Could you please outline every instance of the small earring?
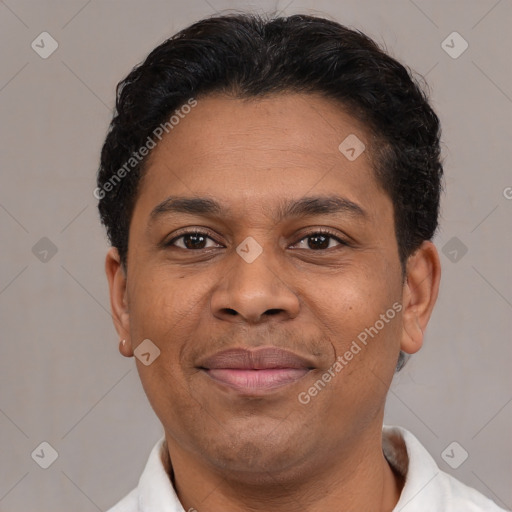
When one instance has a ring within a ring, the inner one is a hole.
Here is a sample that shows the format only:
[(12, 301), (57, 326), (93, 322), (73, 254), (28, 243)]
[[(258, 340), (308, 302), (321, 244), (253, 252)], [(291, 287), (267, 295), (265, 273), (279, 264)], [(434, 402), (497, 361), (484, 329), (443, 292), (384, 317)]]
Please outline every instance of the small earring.
[(123, 339), (119, 341), (119, 351), (123, 356), (127, 357), (131, 357), (134, 355), (132, 349), (129, 339)]

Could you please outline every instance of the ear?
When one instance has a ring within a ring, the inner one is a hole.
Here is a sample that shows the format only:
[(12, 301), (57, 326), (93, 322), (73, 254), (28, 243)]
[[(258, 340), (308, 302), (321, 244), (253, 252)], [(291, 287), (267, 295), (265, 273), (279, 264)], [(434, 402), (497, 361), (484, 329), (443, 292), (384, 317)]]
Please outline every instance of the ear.
[(119, 253), (116, 247), (111, 247), (106, 256), (105, 269), (109, 285), (112, 316), (116, 330), (121, 340), (127, 340), (120, 343), (119, 348), (121, 354), (127, 357), (133, 357), (133, 352), (129, 335), (129, 315), (127, 299), (127, 277), (124, 269), (121, 263)]
[(417, 352), (422, 347), (425, 330), (438, 296), (441, 273), (441, 266), (438, 252), (434, 244), (429, 241), (424, 241), (420, 246), (407, 260), (405, 283), (403, 287), (402, 304), (403, 308), (402, 319), (403, 325), (401, 345), (401, 350), (409, 354)]

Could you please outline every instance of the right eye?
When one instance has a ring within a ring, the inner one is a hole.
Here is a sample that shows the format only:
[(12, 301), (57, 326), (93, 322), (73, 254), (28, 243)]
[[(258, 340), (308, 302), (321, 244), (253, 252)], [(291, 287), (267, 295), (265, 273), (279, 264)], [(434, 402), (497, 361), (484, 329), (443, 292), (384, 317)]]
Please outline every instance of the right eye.
[(215, 245), (206, 246), (208, 240), (214, 241), (218, 246), (217, 242), (205, 232), (194, 230), (196, 231), (188, 231), (183, 233), (169, 241), (165, 246), (173, 246), (178, 247), (185, 250), (200, 250), (215, 247)]

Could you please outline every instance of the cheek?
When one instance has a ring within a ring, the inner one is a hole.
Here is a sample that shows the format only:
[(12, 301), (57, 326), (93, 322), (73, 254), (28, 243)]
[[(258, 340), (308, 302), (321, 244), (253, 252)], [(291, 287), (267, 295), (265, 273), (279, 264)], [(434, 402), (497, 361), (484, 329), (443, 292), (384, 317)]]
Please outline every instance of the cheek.
[(330, 279), (315, 279), (315, 284), (309, 283), (309, 289), (306, 293), (307, 300), (315, 321), (331, 344), (336, 358), (343, 357), (343, 380), (354, 373), (352, 379), (365, 378), (364, 373), (370, 370), (382, 375), (387, 380), (390, 369), (394, 370), (395, 357), (399, 349), (401, 318), (398, 309), (400, 309), (401, 288), (396, 274), (390, 270), (386, 274), (386, 268), (380, 268), (376, 261), (373, 266), (362, 266), (345, 271)]
[(156, 414), (167, 425), (170, 418), (174, 418), (173, 424), (182, 424), (183, 418), (192, 417), (195, 403), (191, 398), (188, 384), (190, 368), (183, 364), (183, 353), (197, 326), (199, 313), (204, 305), (204, 288), (201, 294), (191, 286), (186, 286), (185, 281), (176, 276), (169, 277), (167, 273), (161, 272), (157, 276), (145, 279), (138, 275), (137, 284), (130, 291), (130, 326), (132, 339), (135, 346), (145, 339), (151, 340), (161, 353), (148, 367), (137, 360), (137, 368), (143, 388)]
[(136, 341), (146, 338), (154, 340), (162, 350), (168, 345), (177, 346), (176, 341), (182, 337), (183, 330), (193, 325), (194, 317), (198, 312), (202, 299), (200, 292), (196, 291), (177, 275), (157, 268), (152, 271), (147, 270), (145, 275), (136, 275), (130, 284), (134, 283), (129, 290), (130, 302), (129, 306), (130, 316), (130, 325)]
[(139, 373), (146, 392), (157, 400), (162, 388), (168, 388), (171, 393), (162, 393), (162, 399), (165, 401), (169, 395), (178, 397), (189, 392), (188, 383), (192, 373), (196, 371), (190, 363), (190, 350), (198, 343), (204, 343), (199, 334), (210, 331), (202, 328), (202, 320), (209, 304), (209, 286), (207, 280), (202, 278), (180, 279), (179, 275), (169, 272), (160, 272), (158, 276), (150, 279), (138, 279), (139, 285), (135, 285), (130, 291), (132, 299), (130, 306), (130, 328), (134, 347), (147, 338), (157, 346), (160, 353), (158, 357), (150, 366), (146, 367), (138, 362)]
[(318, 275), (302, 284), (300, 292), (308, 303), (307, 307), (320, 316), (320, 322), (326, 322), (330, 325), (338, 326), (336, 333), (341, 335), (354, 328), (363, 328), (372, 324), (378, 319), (380, 314), (386, 311), (400, 295), (396, 286), (391, 284), (391, 279), (387, 278), (384, 271), (372, 270), (364, 266), (351, 265), (351, 267), (327, 276)]
[(188, 385), (188, 381), (182, 374), (179, 365), (174, 366), (164, 359), (165, 355), (163, 354), (150, 367), (144, 367), (138, 363), (138, 370), (143, 389), (154, 412), (164, 426), (167, 432), (183, 446), (190, 445), (190, 439), (194, 437), (200, 439), (203, 428), (203, 421), (198, 421), (198, 418), (202, 417), (209, 408), (208, 404), (203, 403), (204, 399), (193, 392)]

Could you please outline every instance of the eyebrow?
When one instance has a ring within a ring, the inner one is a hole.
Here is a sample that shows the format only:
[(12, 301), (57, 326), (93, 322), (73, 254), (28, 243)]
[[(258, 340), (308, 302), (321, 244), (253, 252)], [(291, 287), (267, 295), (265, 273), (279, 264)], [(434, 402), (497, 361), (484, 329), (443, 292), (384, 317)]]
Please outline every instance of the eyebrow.
[[(360, 205), (346, 198), (334, 195), (320, 196), (304, 197), (297, 200), (283, 200), (275, 212), (277, 222), (289, 217), (302, 217), (318, 215), (334, 215), (343, 213), (355, 218), (368, 220), (368, 214)], [(206, 216), (219, 216), (223, 213), (229, 213), (229, 210), (213, 199), (205, 197), (188, 197), (170, 196), (156, 206), (150, 214), (150, 222), (154, 222), (163, 215), (171, 213), (181, 213)]]

